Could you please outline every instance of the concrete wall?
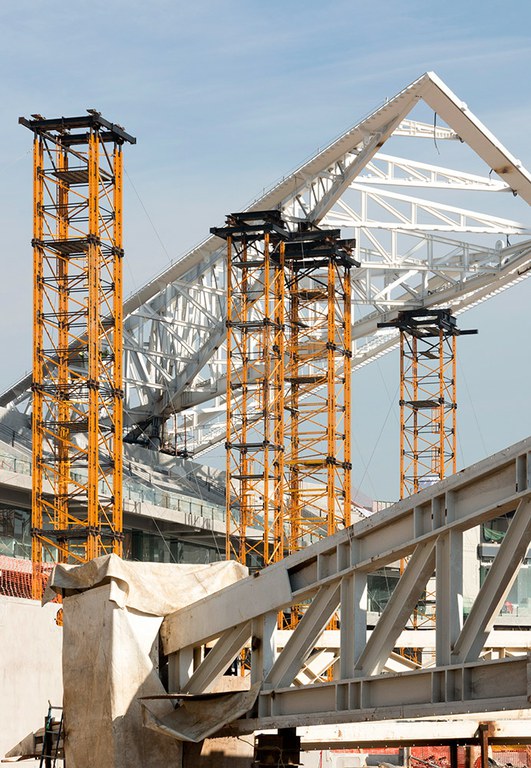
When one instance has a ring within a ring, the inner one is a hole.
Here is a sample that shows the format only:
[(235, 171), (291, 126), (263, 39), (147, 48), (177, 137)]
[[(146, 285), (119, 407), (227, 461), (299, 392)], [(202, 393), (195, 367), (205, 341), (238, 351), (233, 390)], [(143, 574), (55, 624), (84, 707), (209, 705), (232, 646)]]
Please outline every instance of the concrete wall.
[(54, 604), (43, 607), (37, 601), (0, 596), (0, 758), (26, 736), (42, 727), (49, 704), (62, 706), (62, 677), (61, 666), (62, 644), (62, 630), (54, 621), (59, 606)]

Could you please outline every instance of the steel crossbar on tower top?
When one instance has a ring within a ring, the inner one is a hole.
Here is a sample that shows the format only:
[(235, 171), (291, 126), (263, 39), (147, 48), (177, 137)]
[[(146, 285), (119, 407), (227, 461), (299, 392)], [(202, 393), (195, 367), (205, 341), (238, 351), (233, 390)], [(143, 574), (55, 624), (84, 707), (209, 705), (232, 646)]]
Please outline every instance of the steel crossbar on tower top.
[(34, 133), (34, 297), (33, 436), (32, 555), (34, 567), (34, 597), (40, 597), (42, 586), (41, 569), (44, 562), (82, 562), (108, 552), (122, 553), (122, 471), (123, 397), (122, 364), (123, 349), (122, 244), (122, 143), (136, 140), (93, 110), (83, 117), (19, 120)]

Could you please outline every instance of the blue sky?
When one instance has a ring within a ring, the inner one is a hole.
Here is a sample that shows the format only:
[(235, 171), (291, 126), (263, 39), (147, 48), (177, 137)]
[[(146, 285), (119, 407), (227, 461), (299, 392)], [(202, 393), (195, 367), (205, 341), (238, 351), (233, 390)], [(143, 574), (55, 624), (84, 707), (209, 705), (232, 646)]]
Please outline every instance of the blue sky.
[[(127, 291), (133, 291), (200, 240), (231, 210), (240, 209), (264, 189), (426, 70), (434, 70), (527, 167), (531, 168), (531, 87), (527, 73), (531, 70), (531, 6), (527, 0), (399, 3), (386, 0), (373, 4), (342, 0), (199, 1), (192, 3), (164, 0), (93, 0), (89, 3), (19, 0), (0, 7), (1, 114), (0, 169), (0, 202), (3, 221), (0, 346), (4, 363), (0, 372), (0, 388), (5, 388), (31, 366), (31, 135), (16, 123), (19, 116), (37, 112), (50, 117), (80, 113), (93, 106), (137, 136), (138, 145), (126, 148), (125, 273)], [(460, 356), (464, 388), (459, 400), (461, 466), (528, 435), (527, 383), (530, 373), (528, 315), (531, 284), (524, 284), (464, 316), (463, 325), (480, 328), (480, 336), (462, 340)], [(363, 370), (354, 382), (356, 431), (355, 479), (370, 496), (393, 498), (398, 491), (398, 410), (391, 407), (398, 375), (398, 360), (394, 354)], [(365, 408), (368, 397), (375, 407)]]

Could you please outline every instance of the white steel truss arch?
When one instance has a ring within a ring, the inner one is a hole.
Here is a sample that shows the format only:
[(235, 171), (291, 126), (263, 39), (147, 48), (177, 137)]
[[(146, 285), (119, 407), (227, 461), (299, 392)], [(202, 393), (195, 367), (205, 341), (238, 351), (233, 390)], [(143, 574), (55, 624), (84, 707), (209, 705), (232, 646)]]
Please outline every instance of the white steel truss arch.
[[(325, 227), (343, 227), (347, 235), (356, 237), (360, 268), (352, 271), (353, 313), (353, 369), (388, 351), (396, 342), (395, 333), (376, 329), (378, 322), (390, 320), (399, 309), (450, 306), (458, 314), (526, 277), (531, 266), (531, 232), (528, 225), (500, 214), (510, 210), (513, 195), (531, 205), (531, 176), (434, 73), (424, 74), (251, 204), (250, 210), (278, 209), (292, 226), (307, 220)], [(187, 450), (197, 455), (224, 437), (225, 350), (224, 346), (226, 309), (224, 247), (218, 238), (210, 237), (128, 299), (124, 304), (125, 420), (131, 439), (142, 439), (145, 434), (158, 446), (161, 424), (173, 413), (187, 411)], [(439, 167), (421, 157), (412, 158), (379, 153), (386, 141), (396, 139), (416, 152), (420, 140), (445, 141), (456, 151), (462, 143), (482, 161), (483, 170)], [(31, 377), (27, 375), (0, 397), (0, 405), (29, 409)], [(419, 103), (434, 111), (444, 126), (420, 122), (408, 116)], [(462, 206), (450, 196), (476, 195), (473, 205)], [(497, 211), (495, 215), (475, 206), (478, 195)]]

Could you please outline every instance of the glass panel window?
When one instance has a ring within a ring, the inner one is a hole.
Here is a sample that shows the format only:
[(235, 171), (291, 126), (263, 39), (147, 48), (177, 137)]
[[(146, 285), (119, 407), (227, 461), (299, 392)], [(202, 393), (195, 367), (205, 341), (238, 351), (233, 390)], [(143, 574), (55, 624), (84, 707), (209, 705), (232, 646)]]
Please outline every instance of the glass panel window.
[(30, 514), (29, 510), (20, 508), (4, 503), (0, 504), (0, 554), (12, 557), (24, 558), (31, 559), (31, 533)]

